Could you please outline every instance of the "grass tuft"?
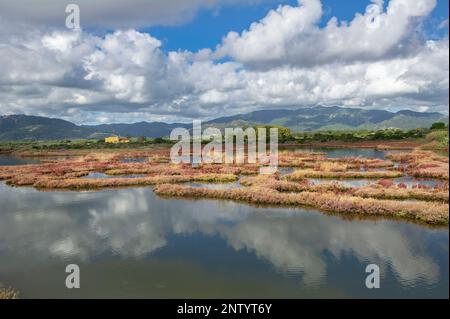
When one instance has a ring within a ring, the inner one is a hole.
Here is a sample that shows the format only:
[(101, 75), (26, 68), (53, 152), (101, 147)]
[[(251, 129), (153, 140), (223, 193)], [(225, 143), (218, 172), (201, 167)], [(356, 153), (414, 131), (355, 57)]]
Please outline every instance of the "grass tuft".
[(19, 297), (19, 293), (11, 288), (0, 288), (0, 299), (18, 299)]

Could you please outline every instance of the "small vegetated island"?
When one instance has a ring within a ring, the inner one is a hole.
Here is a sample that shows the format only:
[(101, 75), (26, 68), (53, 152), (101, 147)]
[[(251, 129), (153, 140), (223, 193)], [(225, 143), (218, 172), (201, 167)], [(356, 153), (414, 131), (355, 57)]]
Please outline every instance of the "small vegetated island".
[[(195, 166), (188, 164), (172, 164), (170, 157), (170, 148), (174, 142), (166, 138), (124, 137), (115, 137), (97, 140), (65, 140), (45, 142), (5, 142), (0, 145), (0, 152), (16, 157), (37, 159), (37, 163), (33, 164), (10, 166), (0, 166), (0, 180), (4, 180), (10, 186), (26, 186), (48, 191), (53, 190), (85, 191), (117, 187), (132, 187), (151, 186), (160, 197), (229, 200), (258, 205), (304, 207), (313, 207), (323, 212), (349, 217), (378, 217), (401, 218), (434, 225), (448, 225), (449, 215), (448, 199), (449, 195), (448, 125), (436, 122), (430, 129), (420, 129), (405, 131), (394, 129), (374, 131), (330, 131), (293, 133), (288, 129), (279, 126), (279, 170), (273, 174), (259, 174), (260, 164), (200, 164)], [(319, 147), (350, 148), (369, 148), (383, 150), (383, 158), (355, 156), (330, 156)]]

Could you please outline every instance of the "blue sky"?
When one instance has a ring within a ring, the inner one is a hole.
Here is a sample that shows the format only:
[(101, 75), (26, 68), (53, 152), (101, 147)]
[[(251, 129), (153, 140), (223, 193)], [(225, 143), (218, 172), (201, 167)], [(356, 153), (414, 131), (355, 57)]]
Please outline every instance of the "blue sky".
[[(188, 122), (194, 119), (208, 119), (259, 110), (322, 106), (352, 107), (395, 111), (400, 109), (448, 113), (449, 97), (449, 75), (448, 0), (150, 0), (76, 0), (80, 8), (81, 28), (74, 31), (66, 26), (65, 2), (58, 0), (40, 0), (0, 1), (0, 55), (6, 63), (0, 65), (0, 114), (24, 114), (59, 117), (81, 124), (147, 121)], [(335, 16), (335, 23), (326, 24)]]
[[(297, 0), (290, 0), (270, 3), (262, 3), (255, 5), (247, 5), (225, 6), (217, 10), (215, 9), (210, 10), (204, 9), (199, 11), (195, 18), (189, 22), (174, 26), (159, 26), (147, 28), (142, 28), (141, 31), (149, 33), (163, 42), (163, 50), (168, 51), (186, 50), (195, 51), (205, 48), (209, 48), (214, 49), (224, 36), (230, 31), (240, 32), (248, 28), (252, 22), (258, 21), (266, 15), (269, 10), (275, 9), (280, 5), (289, 4), (287, 5), (297, 6)], [(371, 1), (367, 0), (322, 0), (324, 14), (321, 20), (321, 25), (324, 25), (331, 17), (335, 16), (340, 20), (351, 21), (357, 12), (362, 14)], [(437, 27), (443, 20), (448, 19), (449, 5), (449, 0), (438, 0), (436, 7), (427, 19), (425, 23), (425, 29), (429, 38), (436, 38), (443, 37), (447, 32), (446, 28), (438, 30)], [(384, 7), (388, 4), (385, 0)]]

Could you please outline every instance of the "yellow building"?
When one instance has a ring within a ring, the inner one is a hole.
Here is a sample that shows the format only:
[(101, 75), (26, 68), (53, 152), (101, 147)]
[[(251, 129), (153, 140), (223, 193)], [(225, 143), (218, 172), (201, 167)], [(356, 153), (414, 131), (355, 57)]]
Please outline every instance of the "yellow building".
[(128, 143), (131, 141), (127, 138), (125, 138), (116, 136), (112, 136), (110, 137), (106, 137), (105, 139), (105, 143), (115, 143), (113, 144), (120, 143)]
[(120, 138), (117, 136), (113, 136), (109, 137), (106, 137), (105, 139), (105, 143), (118, 143), (120, 142)]

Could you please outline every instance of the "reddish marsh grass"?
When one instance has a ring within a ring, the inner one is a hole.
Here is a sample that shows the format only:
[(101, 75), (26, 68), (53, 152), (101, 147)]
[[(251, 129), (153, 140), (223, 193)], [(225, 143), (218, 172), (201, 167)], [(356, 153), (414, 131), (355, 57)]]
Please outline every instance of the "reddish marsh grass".
[(396, 200), (412, 200), (410, 199), (419, 200), (437, 202), (447, 202), (448, 204), (449, 198), (448, 191), (444, 191), (436, 189), (422, 189), (418, 188), (406, 189), (402, 187), (398, 186), (385, 187), (378, 185), (373, 184), (363, 187), (359, 188), (355, 188), (349, 191), (352, 195), (365, 198), (391, 199)]
[[(259, 169), (258, 164), (231, 165), (217, 164), (203, 164), (193, 167), (189, 164), (167, 164), (168, 156), (167, 148), (155, 151), (99, 152), (85, 153), (69, 160), (55, 160), (46, 163), (30, 165), (0, 167), (0, 179), (17, 186), (28, 185), (43, 189), (61, 189), (82, 190), (134, 186), (155, 186), (155, 191), (161, 195), (184, 197), (204, 197), (245, 201), (254, 204), (288, 205), (293, 206), (310, 206), (324, 211), (344, 214), (353, 213), (369, 216), (393, 216), (411, 218), (434, 224), (448, 224), (448, 182), (434, 188), (422, 187), (407, 188), (406, 185), (395, 185), (390, 179), (408, 174), (439, 178), (446, 174), (448, 179), (448, 159), (437, 156), (430, 152), (416, 151), (391, 155), (391, 161), (363, 158), (346, 158), (330, 159), (319, 153), (311, 153), (281, 152), (280, 161), (286, 166), (299, 167), (304, 168), (282, 177), (278, 174), (268, 175), (258, 175)], [(382, 178), (378, 183), (359, 187), (346, 186), (336, 182), (315, 184), (309, 182), (307, 178), (326, 178), (353, 179)], [(173, 184), (191, 182), (221, 183), (234, 181), (244, 175), (239, 182), (244, 188), (228, 190), (218, 190), (180, 186)], [(92, 172), (98, 172), (113, 175), (145, 174), (148, 176), (133, 178), (82, 178)], [(123, 158), (148, 157), (148, 161), (141, 162), (123, 163)], [(401, 162), (401, 167), (393, 169), (393, 161)], [(384, 171), (373, 171), (369, 168), (388, 168)], [(357, 168), (370, 169), (365, 171), (350, 170)], [(417, 200), (412, 203), (405, 200)]]
[(386, 178), (396, 178), (404, 176), (403, 172), (391, 170), (392, 171), (318, 171), (310, 169), (305, 169), (303, 170), (297, 170), (290, 174), (285, 176), (286, 179), (292, 181), (302, 180), (306, 178), (312, 178), (335, 179), (363, 179)]
[(387, 157), (394, 161), (397, 161), (404, 164), (404, 169), (411, 175), (418, 178), (432, 178), (436, 179), (449, 180), (449, 166), (448, 157), (437, 155), (436, 153), (429, 151), (422, 151), (416, 150), (409, 153), (395, 153), (387, 154)]
[(318, 164), (314, 165), (314, 170), (317, 171), (336, 172), (343, 172), (347, 171), (348, 167), (348, 165), (335, 162), (319, 162)]
[(62, 189), (83, 190), (113, 187), (141, 186), (162, 184), (163, 183), (174, 183), (197, 182), (223, 183), (228, 182), (232, 182), (237, 180), (237, 176), (229, 174), (197, 174), (199, 175), (185, 176), (166, 176), (162, 175), (158, 176), (153, 176), (134, 178), (114, 178), (106, 179), (102, 178), (92, 179), (79, 178), (71, 179), (50, 179), (46, 178), (38, 179), (34, 182), (33, 186), (41, 189)]
[(229, 165), (214, 165), (210, 164), (200, 165), (194, 168), (189, 164), (182, 164), (178, 165), (170, 164), (130, 164), (119, 168), (105, 170), (105, 173), (109, 175), (119, 175), (142, 174), (179, 175), (197, 173), (197, 172), (212, 174), (232, 174), (239, 175), (237, 174), (248, 175), (257, 174), (260, 168), (256, 165), (233, 166)]
[(256, 187), (226, 190), (216, 190), (204, 188), (196, 188), (179, 185), (162, 184), (155, 187), (155, 193), (163, 196), (197, 198), (210, 198), (241, 201), (256, 204), (280, 205), (295, 206), (310, 206), (328, 212), (346, 214), (358, 214), (374, 216), (379, 216), (402, 217), (416, 220), (432, 224), (448, 224), (448, 204), (424, 202), (405, 202), (390, 200), (384, 200), (351, 196), (337, 196), (333, 193), (321, 193), (321, 194), (309, 192), (295, 193), (282, 193), (268, 188), (260, 187)]
[[(57, 189), (86, 189), (110, 187), (153, 185), (160, 183), (180, 183), (193, 181), (219, 183), (237, 181), (237, 174), (255, 174), (259, 171), (257, 166), (232, 167), (216, 165), (217, 166), (207, 165), (195, 168), (189, 165), (183, 165), (148, 163), (125, 163), (117, 162), (117, 155), (112, 153), (102, 154), (94, 153), (83, 156), (83, 161), (59, 161), (34, 165), (12, 166), (0, 166), (0, 180), (6, 180), (7, 184), (18, 186), (32, 185), (38, 188)], [(92, 172), (98, 172), (117, 175), (126, 174), (150, 174), (146, 177), (136, 178), (85, 179), (81, 178)], [(131, 156), (126, 153), (121, 155)]]
[(386, 199), (407, 200), (420, 200), (427, 201), (448, 202), (449, 197), (448, 190), (440, 187), (420, 189), (418, 188), (406, 189), (400, 186), (396, 186), (393, 182), (389, 181), (389, 185), (378, 182), (378, 183), (360, 187), (350, 187), (334, 182), (315, 185), (305, 180), (298, 182), (291, 182), (278, 180), (273, 176), (266, 176), (264, 177), (257, 176), (244, 178), (240, 180), (241, 185), (250, 187), (255, 186), (269, 188), (281, 192), (289, 192), (293, 193), (304, 192), (308, 192), (325, 193), (332, 192), (339, 196), (344, 195), (356, 196), (366, 198)]

